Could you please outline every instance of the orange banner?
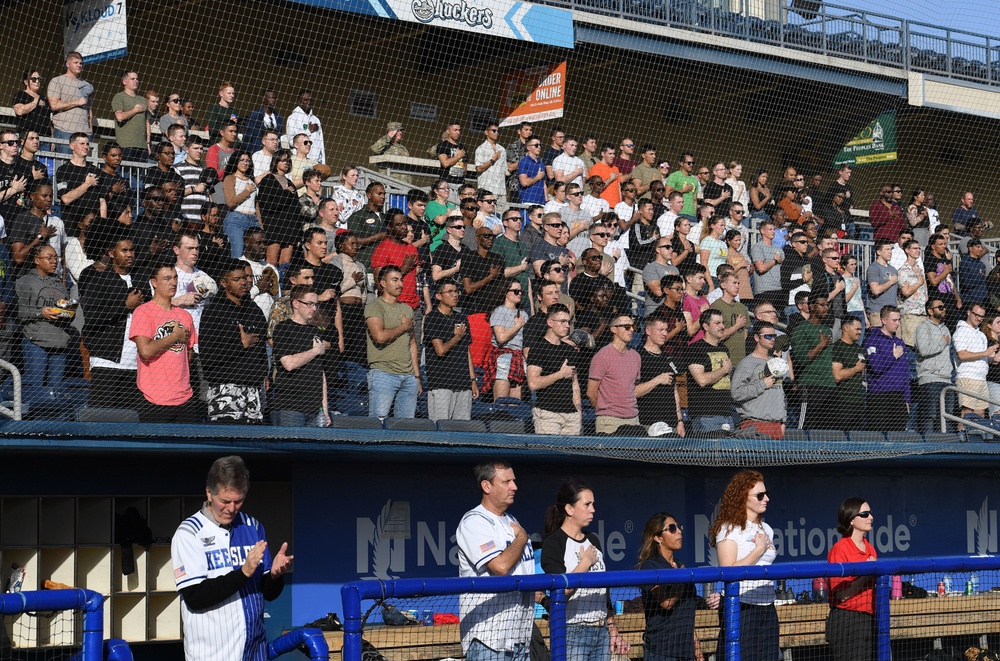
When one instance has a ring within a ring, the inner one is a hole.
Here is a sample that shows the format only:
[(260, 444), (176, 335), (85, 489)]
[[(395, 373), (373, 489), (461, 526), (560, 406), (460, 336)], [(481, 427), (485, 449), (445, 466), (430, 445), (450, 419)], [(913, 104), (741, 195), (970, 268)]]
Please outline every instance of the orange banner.
[(515, 125), (523, 121), (533, 122), (558, 118), (563, 116), (565, 98), (567, 62), (521, 70), (506, 72), (501, 79), (501, 106), (499, 115), (503, 118), (500, 122), (501, 127)]

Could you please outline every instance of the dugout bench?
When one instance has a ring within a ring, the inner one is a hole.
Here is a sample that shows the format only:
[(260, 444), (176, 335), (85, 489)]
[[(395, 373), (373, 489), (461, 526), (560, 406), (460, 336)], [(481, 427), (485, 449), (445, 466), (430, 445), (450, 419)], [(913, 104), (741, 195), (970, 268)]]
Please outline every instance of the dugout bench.
[[(973, 596), (953, 595), (892, 601), (890, 638), (894, 640), (934, 639), (949, 636), (1000, 633), (1000, 592), (988, 592)], [(429, 627), (416, 625), (402, 626), (371, 625), (364, 629), (362, 637), (376, 648), (390, 661), (434, 661), (446, 658), (462, 658), (459, 624)], [(780, 646), (784, 650), (825, 644), (825, 628), (829, 607), (825, 604), (777, 606), (781, 631)], [(625, 613), (615, 616), (619, 631), (631, 645), (629, 659), (643, 659), (644, 614), (640, 613)], [(698, 610), (695, 623), (703, 653), (707, 656), (715, 652), (719, 628), (718, 611)], [(343, 632), (326, 632), (332, 659), (340, 659), (343, 645)], [(547, 620), (535, 620), (543, 635), (548, 639), (549, 625)]]

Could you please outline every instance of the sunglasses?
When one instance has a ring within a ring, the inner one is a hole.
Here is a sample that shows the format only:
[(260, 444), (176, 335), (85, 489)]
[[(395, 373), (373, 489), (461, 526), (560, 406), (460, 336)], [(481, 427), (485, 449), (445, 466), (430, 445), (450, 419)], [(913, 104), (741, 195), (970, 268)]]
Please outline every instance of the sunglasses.
[(568, 193), (566, 194), (569, 196), (582, 196), (584, 192), (580, 191), (576, 191), (578, 192)]
[(635, 144), (631, 143), (623, 143), (622, 147), (633, 148)]
[(520, 289), (510, 289), (509, 288), (508, 293), (513, 293), (517, 295), (520, 295), (524, 292)]
[(602, 260), (602, 256), (600, 255), (591, 255), (586, 258), (587, 261), (600, 261)]
[(19, 144), (19, 140), (13, 139), (15, 140), (7, 140), (3, 141), (3, 144), (5, 144), (8, 146), (15, 146)]
[(555, 272), (556, 273), (561, 273), (565, 270), (561, 267), (552, 267), (554, 268), (550, 268), (548, 272), (551, 273)]
[(612, 326), (614, 328), (620, 328), (628, 330), (633, 330), (634, 326), (634, 324), (630, 322), (631, 323), (619, 324)]
[(560, 223), (548, 223), (544, 226), (549, 227), (562, 227), (562, 224)]
[(942, 305), (935, 305), (937, 306), (932, 306), (927, 309), (938, 311), (936, 310), (944, 310), (946, 306)]
[(855, 516), (862, 518), (868, 518), (873, 516), (873, 514), (871, 510), (864, 510), (866, 511), (861, 511)]
[(309, 146), (313, 145), (313, 142), (309, 140), (305, 140), (304, 142), (303, 140), (303, 144)]
[(591, 236), (596, 236), (604, 238), (609, 238), (613, 235), (611, 233), (601, 232), (597, 232), (599, 233), (595, 233)]
[(622, 189), (626, 192), (637, 192), (637, 189), (633, 188), (624, 188), (626, 189)]
[(539, 143), (531, 143), (526, 146), (530, 147), (539, 147), (542, 145)]
[(518, 215), (514, 215), (516, 216), (511, 216), (504, 218), (504, 222), (516, 221), (520, 222), (521, 220), (520, 216)]
[(477, 234), (476, 238), (478, 239), (487, 240), (494, 240), (496, 236), (491, 233), (488, 234)]
[(478, 210), (478, 206), (464, 206), (460, 208), (465, 211), (474, 211)]
[(694, 163), (693, 159), (688, 161), (681, 161), (680, 163), (684, 165), (693, 165)]
[(777, 335), (775, 334), (763, 334), (765, 335), (761, 335), (762, 339), (773, 341), (776, 339)]
[(672, 523), (665, 526), (660, 532), (668, 532), (672, 534), (675, 534), (683, 531), (683, 526), (679, 524)]
[(493, 199), (483, 199), (482, 202), (490, 204), (494, 204), (496, 203), (496, 199), (495, 198)]
[(738, 215), (744, 215), (745, 213), (745, 211), (741, 210), (732, 210), (731, 213)]
[(29, 78), (30, 81), (35, 82), (41, 81), (43, 79), (40, 77), (33, 76)]
[(178, 99), (171, 99), (167, 101), (168, 104), (175, 103), (180, 103), (180, 100)]
[(763, 492), (759, 492), (751, 494), (751, 495), (755, 497), (759, 502), (764, 500), (764, 498), (768, 496), (768, 491), (761, 491)]
[(447, 226), (451, 229), (460, 229), (464, 230), (465, 228), (464, 224), (455, 224)]

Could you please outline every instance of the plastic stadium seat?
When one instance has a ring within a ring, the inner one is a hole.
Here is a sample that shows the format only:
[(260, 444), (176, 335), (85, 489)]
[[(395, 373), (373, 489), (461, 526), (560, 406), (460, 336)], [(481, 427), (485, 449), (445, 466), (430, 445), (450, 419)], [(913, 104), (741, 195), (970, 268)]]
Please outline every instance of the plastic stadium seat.
[(449, 432), (484, 433), (487, 431), (485, 422), (478, 420), (438, 420), (437, 425), (438, 431)]
[(901, 432), (891, 431), (886, 434), (888, 442), (923, 442), (924, 439), (922, 435), (916, 432)]
[(878, 442), (885, 442), (886, 438), (884, 433), (875, 431), (848, 431), (848, 437), (851, 442), (873, 443)]
[(842, 431), (838, 430), (810, 430), (808, 433), (810, 441), (817, 442), (843, 442), (847, 440), (846, 434)]
[(787, 428), (782, 439), (786, 441), (805, 441), (809, 440), (807, 432), (805, 430), (794, 428)]
[(960, 435), (957, 433), (929, 432), (924, 435), (924, 439), (926, 442), (937, 443), (956, 443), (961, 441)]
[(385, 428), (389, 430), (412, 431), (436, 431), (437, 429), (435, 422), (425, 418), (398, 418), (390, 417), (385, 420)]
[(377, 418), (372, 417), (352, 416), (331, 416), (331, 421), (328, 428), (341, 429), (362, 429), (379, 430), (383, 429), (382, 421)]
[(139, 423), (140, 419), (138, 414), (134, 409), (120, 408), (102, 408), (84, 407), (77, 410), (75, 417), (77, 422), (104, 422), (127, 423)]
[(487, 422), (487, 430), (492, 433), (513, 434), (525, 434), (525, 428), (524, 422), (519, 420), (496, 420)]

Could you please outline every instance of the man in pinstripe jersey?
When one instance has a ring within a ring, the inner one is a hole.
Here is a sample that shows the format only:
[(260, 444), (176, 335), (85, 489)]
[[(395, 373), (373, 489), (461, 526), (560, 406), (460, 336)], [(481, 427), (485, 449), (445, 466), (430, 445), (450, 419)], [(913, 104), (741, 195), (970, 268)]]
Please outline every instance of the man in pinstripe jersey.
[(240, 511), (249, 487), (249, 472), (241, 458), (235, 455), (217, 459), (209, 470), (206, 486), (207, 501), (201, 510), (181, 523), (172, 539), (171, 554), (176, 584), (182, 598), (185, 661), (265, 661), (267, 657), (264, 623), (264, 600), (272, 601), (280, 595), (284, 585), (283, 576), (294, 557), (286, 554), (288, 544), (284, 543), (273, 559), (268, 549), (264, 528), (258, 521)]

